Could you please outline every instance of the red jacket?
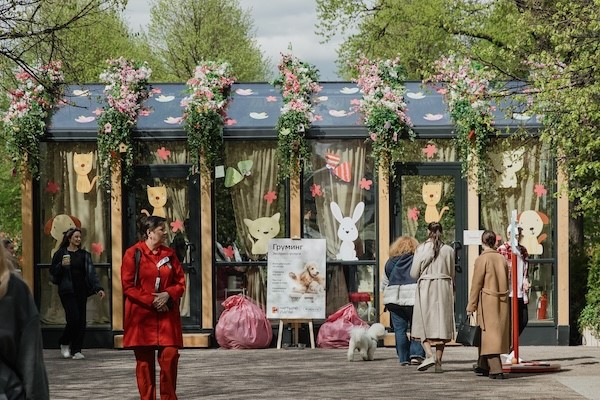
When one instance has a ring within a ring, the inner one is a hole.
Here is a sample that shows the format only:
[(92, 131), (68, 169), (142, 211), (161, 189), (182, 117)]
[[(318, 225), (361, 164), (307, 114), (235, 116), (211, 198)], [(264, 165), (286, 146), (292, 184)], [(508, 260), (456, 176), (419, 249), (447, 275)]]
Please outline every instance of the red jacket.
[[(124, 337), (123, 343), (124, 347), (146, 346), (183, 346), (182, 329), (179, 308), (179, 303), (185, 288), (185, 277), (182, 267), (173, 250), (165, 246), (159, 246), (157, 254), (153, 254), (144, 242), (140, 241), (125, 251), (121, 272), (121, 280), (125, 298)], [(152, 305), (157, 277), (160, 276), (160, 282), (159, 291), (167, 291), (175, 304), (166, 312), (158, 312)], [(139, 270), (138, 285), (134, 287), (135, 263), (135, 248), (141, 249), (141, 257)]]

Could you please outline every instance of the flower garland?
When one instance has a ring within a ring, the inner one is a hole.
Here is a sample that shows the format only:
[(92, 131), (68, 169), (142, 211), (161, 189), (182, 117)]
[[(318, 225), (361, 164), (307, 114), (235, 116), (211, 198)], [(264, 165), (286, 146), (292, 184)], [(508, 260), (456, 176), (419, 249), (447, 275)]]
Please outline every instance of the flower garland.
[(444, 84), (437, 91), (443, 95), (448, 105), (450, 115), (456, 126), (456, 142), (458, 154), (462, 162), (462, 176), (468, 176), (469, 171), (476, 167), (478, 186), (480, 191), (484, 189), (489, 175), (489, 162), (487, 152), (490, 141), (489, 135), (495, 133), (493, 113), (494, 109), (490, 102), (491, 95), (490, 82), (493, 78), (492, 74), (480, 65), (467, 58), (462, 58), (451, 55), (435, 62), (434, 67), (438, 72), (425, 81), (436, 84)]
[(404, 148), (401, 138), (406, 137), (413, 141), (415, 136), (412, 127), (412, 122), (406, 113), (407, 109), (404, 99), (405, 87), (404, 88), (405, 71), (398, 59), (390, 60), (377, 59), (372, 61), (362, 56), (357, 63), (358, 76), (357, 83), (361, 90), (363, 97), (358, 106), (358, 110), (362, 113), (364, 122), (369, 131), (369, 136), (367, 140), (371, 142), (371, 155), (374, 159), (376, 171), (381, 168), (394, 178), (393, 164), (401, 160)]
[(16, 89), (8, 91), (10, 105), (3, 118), (3, 125), (2, 130), (7, 142), (7, 149), (13, 161), (35, 178), (39, 178), (39, 158), (40, 140), (45, 134), (46, 121), (49, 113), (54, 105), (58, 103), (62, 95), (62, 86), (64, 79), (61, 69), (63, 64), (59, 61), (53, 61), (47, 65), (32, 69), (33, 74), (22, 70), (15, 75), (18, 85)]
[(310, 153), (304, 133), (310, 128), (310, 124), (314, 121), (314, 110), (311, 102), (312, 96), (318, 93), (322, 89), (318, 82), (318, 70), (313, 66), (300, 61), (291, 54), (283, 54), (278, 67), (280, 75), (273, 81), (273, 85), (280, 87), (284, 103), (276, 127), (278, 134), (278, 142), (277, 153), (279, 161), (279, 179), (296, 178), (302, 169), (309, 166), (310, 160)]
[(192, 166), (192, 171), (197, 170), (201, 157), (204, 156), (204, 162), (201, 167), (201, 171), (208, 177), (221, 148), (223, 141), (223, 131), (225, 111), (229, 103), (229, 95), (231, 87), (235, 80), (231, 72), (231, 64), (208, 61), (202, 63), (196, 67), (192, 78), (187, 81), (189, 95), (182, 100), (181, 105), (185, 108), (184, 117)]
[(120, 153), (124, 153), (125, 167), (122, 173), (123, 180), (126, 184), (131, 177), (133, 168), (133, 152), (131, 136), (132, 129), (136, 122), (142, 103), (150, 96), (149, 85), (148, 81), (152, 72), (147, 63), (130, 61), (121, 57), (117, 59), (107, 61), (108, 67), (100, 76), (100, 80), (106, 84), (104, 91), (108, 105), (103, 111), (98, 120), (99, 129), (98, 134), (98, 153), (101, 170), (100, 181), (106, 188), (110, 188), (110, 173), (118, 170), (121, 159)]

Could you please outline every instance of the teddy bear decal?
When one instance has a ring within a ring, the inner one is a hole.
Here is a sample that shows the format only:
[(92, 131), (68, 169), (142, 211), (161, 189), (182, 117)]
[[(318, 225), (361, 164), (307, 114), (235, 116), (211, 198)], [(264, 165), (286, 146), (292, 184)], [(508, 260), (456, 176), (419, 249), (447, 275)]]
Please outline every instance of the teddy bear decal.
[(358, 238), (359, 234), (356, 224), (363, 214), (365, 206), (364, 202), (359, 202), (354, 209), (351, 217), (344, 217), (340, 208), (336, 202), (330, 202), (330, 209), (335, 219), (340, 223), (337, 234), (342, 243), (336, 256), (336, 260), (351, 261), (358, 260), (356, 254), (354, 241)]

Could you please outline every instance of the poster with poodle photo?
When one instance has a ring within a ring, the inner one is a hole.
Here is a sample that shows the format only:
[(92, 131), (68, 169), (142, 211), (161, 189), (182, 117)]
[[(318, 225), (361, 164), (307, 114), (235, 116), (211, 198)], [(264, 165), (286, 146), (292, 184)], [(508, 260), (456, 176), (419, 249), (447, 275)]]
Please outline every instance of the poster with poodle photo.
[(326, 307), (326, 281), (325, 277), (326, 265), (326, 239), (270, 239), (268, 249), (267, 310), (267, 317), (271, 319), (324, 319)]

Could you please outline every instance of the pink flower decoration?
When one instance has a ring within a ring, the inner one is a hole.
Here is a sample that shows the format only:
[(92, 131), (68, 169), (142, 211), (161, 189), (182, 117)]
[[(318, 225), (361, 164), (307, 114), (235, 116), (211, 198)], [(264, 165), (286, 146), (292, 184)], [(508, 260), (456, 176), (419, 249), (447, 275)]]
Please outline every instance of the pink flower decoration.
[(181, 230), (181, 228), (183, 228), (184, 223), (180, 220), (176, 220), (170, 223), (170, 224), (172, 232), (174, 233)]
[(360, 106), (361, 104), (361, 100), (357, 99), (352, 99), (350, 102), (350, 104), (356, 106)]
[(140, 109), (139, 115), (142, 116), (149, 116), (151, 114), (151, 110), (146, 108), (141, 110)]
[(313, 116), (313, 121), (321, 121), (323, 120), (323, 116), (321, 115), (316, 114), (314, 115)]
[(99, 256), (101, 255), (104, 249), (102, 243), (98, 242), (99, 243), (92, 243), (91, 246), (91, 252)]
[(534, 193), (539, 197), (545, 196), (547, 194), (547, 190), (543, 184), (536, 184), (534, 189)]
[(234, 250), (232, 246), (230, 244), (230, 246), (223, 248), (223, 253), (227, 258), (232, 259), (234, 258)]
[(421, 211), (414, 207), (408, 210), (408, 218), (414, 221), (417, 221), (419, 217)]
[(156, 153), (161, 159), (166, 161), (170, 155), (171, 153), (171, 151), (167, 149), (163, 146), (164, 147), (159, 148)]
[(321, 190), (321, 186), (317, 184), (312, 184), (310, 190), (311, 188), (311, 193), (313, 197), (322, 196), (323, 196), (323, 194)]
[(277, 196), (275, 191), (270, 191), (266, 193), (263, 198), (267, 201), (268, 204), (271, 204), (276, 198), (277, 200)]
[(235, 119), (227, 118), (225, 119), (225, 123), (227, 126), (231, 126), (237, 124), (237, 121)]
[(162, 93), (162, 90), (159, 88), (152, 88), (151, 91), (152, 94), (158, 94)]
[(101, 108), (96, 108), (93, 112), (94, 115), (99, 116), (105, 111)]
[(428, 159), (433, 157), (433, 156), (437, 151), (437, 147), (433, 144), (428, 144), (424, 149), (423, 147), (422, 152), (425, 154)]
[(367, 179), (363, 177), (359, 183), (360, 188), (366, 190), (370, 190), (372, 183), (373, 183), (372, 180), (367, 180)]
[(49, 181), (46, 186), (45, 191), (52, 194), (56, 194), (60, 189), (59, 185), (55, 182), (53, 181)]
[(275, 102), (277, 101), (277, 97), (273, 96), (268, 96), (266, 99), (267, 102)]
[(371, 133), (370, 136), (371, 140), (375, 142), (377, 138), (377, 134), (373, 133)]

